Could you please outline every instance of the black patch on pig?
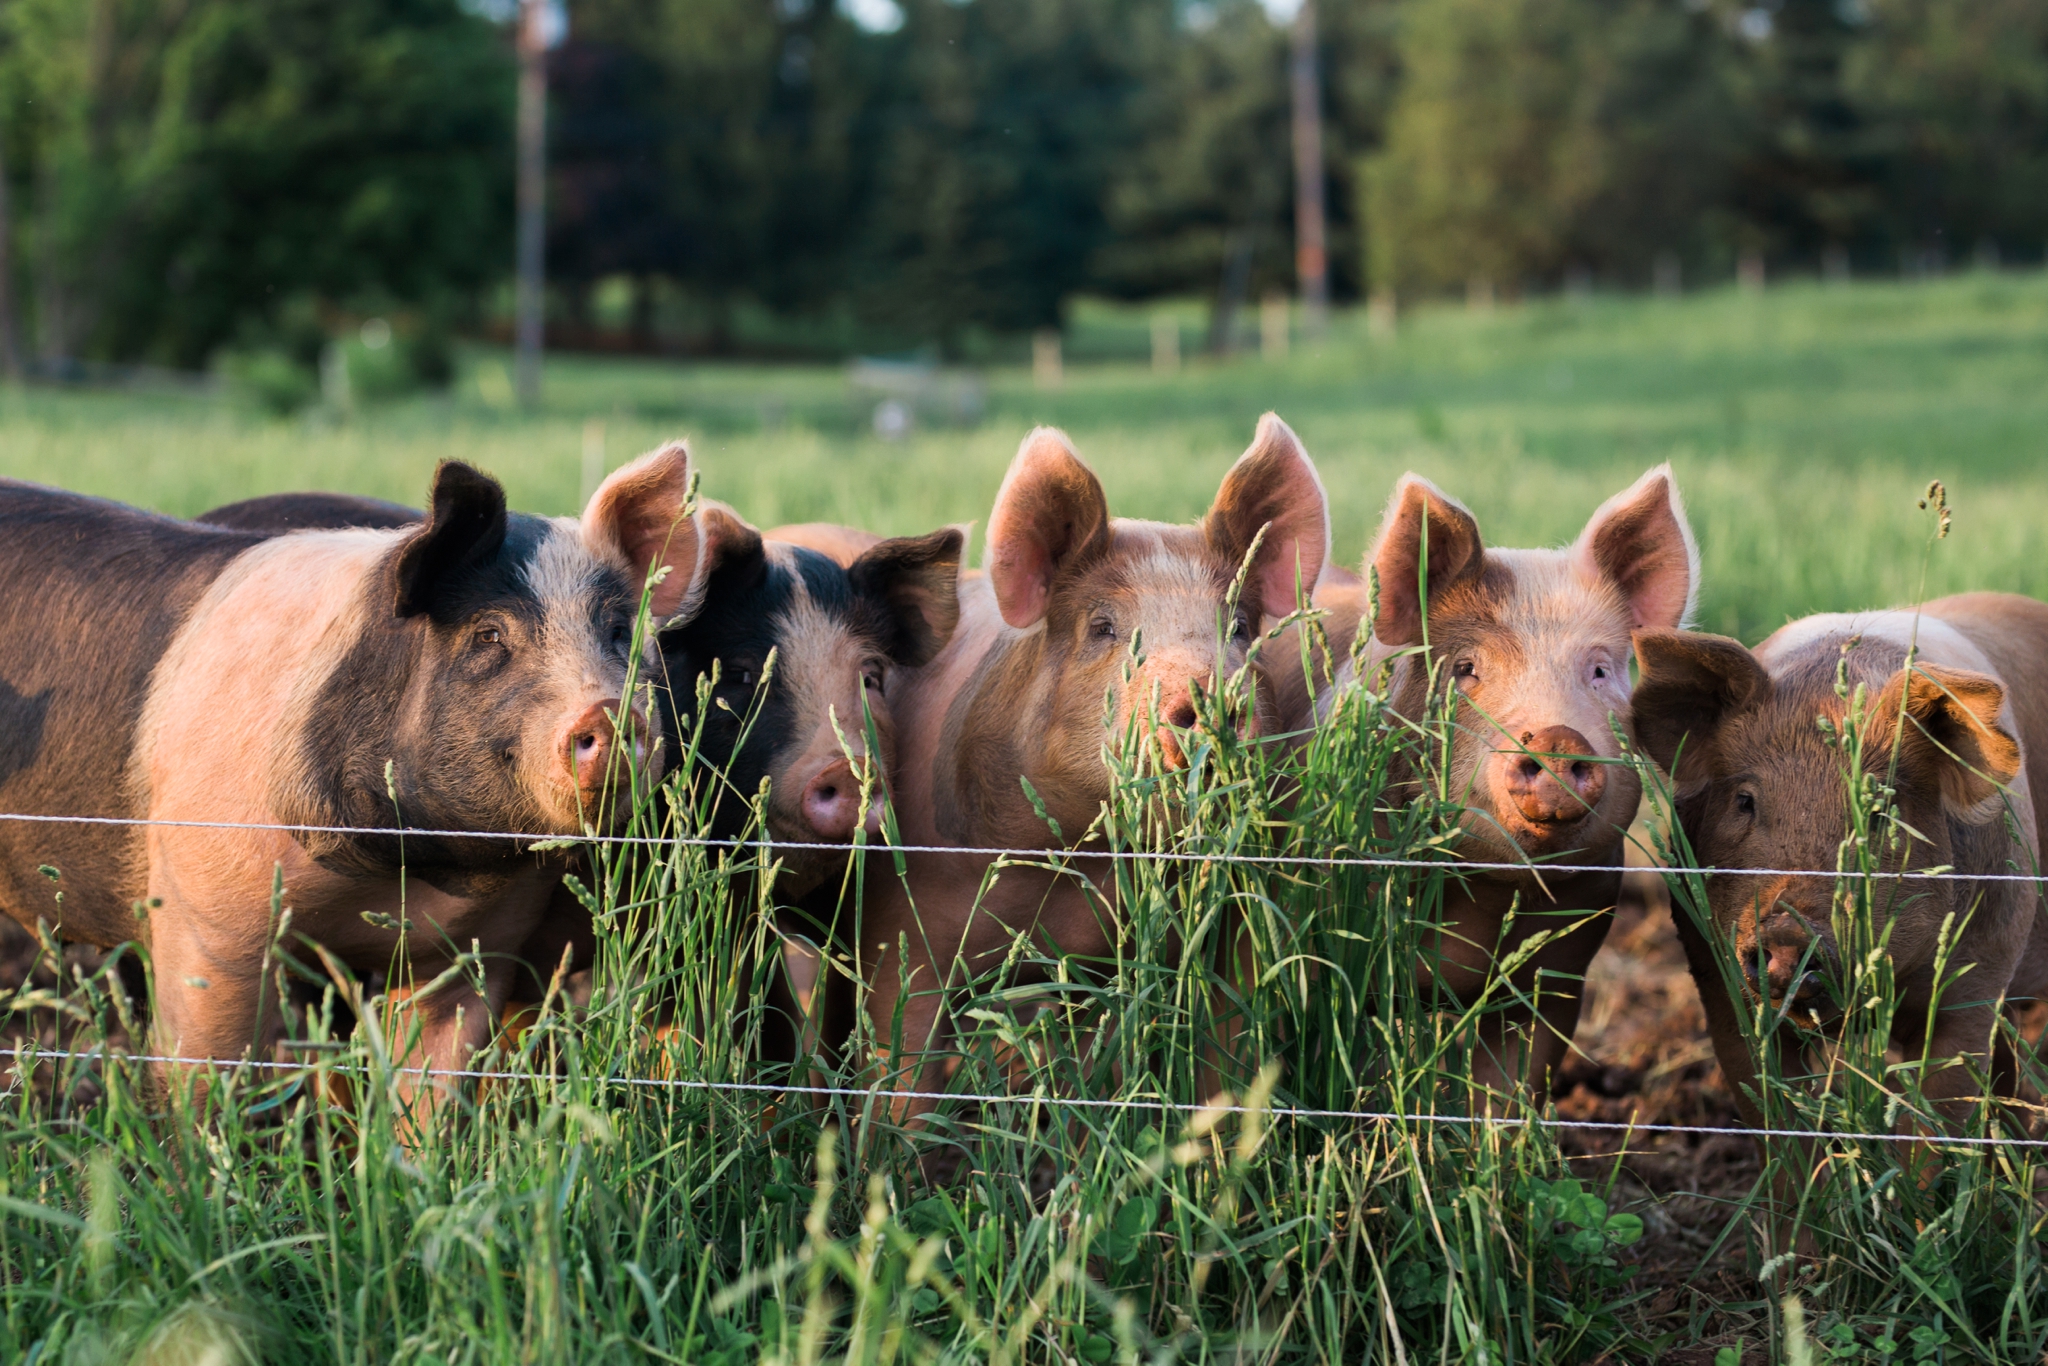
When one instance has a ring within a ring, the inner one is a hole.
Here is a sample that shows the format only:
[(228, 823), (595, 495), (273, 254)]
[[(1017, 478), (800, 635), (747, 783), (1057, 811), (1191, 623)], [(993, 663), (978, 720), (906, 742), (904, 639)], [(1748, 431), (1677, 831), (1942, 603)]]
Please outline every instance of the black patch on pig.
[[(11, 481), (0, 481), (0, 745), (0, 811), (139, 818), (138, 794), (128, 779), (128, 768), (152, 673), (182, 623), (210, 585), (235, 557), (261, 542), (258, 536), (186, 523), (101, 500)], [(52, 893), (62, 890), (62, 928), (73, 936), (111, 945), (133, 936), (132, 902), (141, 896), (140, 828), (0, 822), (0, 901), (10, 915), (28, 925), (60, 913)], [(46, 864), (62, 870), (55, 886), (36, 869)]]
[[(278, 807), (299, 824), (482, 831), (534, 831), (549, 828), (550, 818), (516, 776), (525, 727), (552, 660), (538, 638), (546, 610), (525, 577), (546, 537), (578, 534), (545, 519), (506, 512), (500, 486), (472, 469), (449, 461), (437, 474), (433, 512), (417, 533), (396, 545), (361, 587), (361, 634), (323, 685), (297, 755), (298, 790), (277, 793)], [(514, 842), (452, 838), (306, 835), (301, 840), (326, 866), (379, 875), (404, 866), (427, 875), (505, 870), (520, 852)], [(603, 568), (586, 597), (598, 639), (628, 640), (639, 599), (621, 572)], [(484, 630), (496, 630), (502, 641), (485, 642)]]
[[(787, 689), (771, 685), (760, 688), (769, 652), (778, 648), (785, 658), (794, 643), (778, 639), (777, 625), (813, 578), (830, 581), (805, 563), (806, 556), (844, 579), (844, 573), (823, 555), (799, 550), (800, 574), (770, 560), (758, 543), (745, 552), (727, 557), (709, 575), (702, 610), (690, 621), (667, 629), (660, 639), (666, 687), (661, 691), (665, 726), (679, 762), (688, 757), (695, 739), (695, 763), (684, 781), (694, 784), (699, 815), (710, 815), (713, 838), (733, 838), (745, 828), (749, 803), (772, 768), (773, 756), (789, 741), (794, 721)], [(699, 719), (699, 678), (711, 676), (716, 661), (718, 680)]]
[(214, 526), (273, 534), (305, 529), (334, 529), (355, 528), (396, 529), (420, 523), (423, 514), (410, 507), (378, 499), (336, 493), (298, 492), (264, 496), (240, 501), (205, 512), (193, 520)]

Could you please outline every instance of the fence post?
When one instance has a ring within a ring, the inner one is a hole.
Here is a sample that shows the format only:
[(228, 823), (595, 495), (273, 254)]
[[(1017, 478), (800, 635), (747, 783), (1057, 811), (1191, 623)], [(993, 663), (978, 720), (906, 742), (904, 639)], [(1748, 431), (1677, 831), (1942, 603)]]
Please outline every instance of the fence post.
[(1171, 374), (1178, 371), (1181, 362), (1179, 322), (1177, 318), (1156, 314), (1151, 321), (1151, 368), (1155, 374)]
[(1285, 359), (1288, 354), (1291, 328), (1290, 299), (1283, 293), (1273, 290), (1262, 297), (1260, 311), (1261, 355), (1268, 361)]
[(1061, 335), (1057, 329), (1044, 328), (1034, 332), (1032, 340), (1032, 366), (1034, 382), (1039, 389), (1057, 389), (1063, 385), (1063, 368)]

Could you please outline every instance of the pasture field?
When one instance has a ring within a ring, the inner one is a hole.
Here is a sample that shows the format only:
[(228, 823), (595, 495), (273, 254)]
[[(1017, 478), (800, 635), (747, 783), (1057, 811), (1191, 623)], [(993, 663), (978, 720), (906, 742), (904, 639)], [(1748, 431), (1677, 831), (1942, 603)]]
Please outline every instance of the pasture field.
[[(553, 999), (494, 1055), (467, 1109), (424, 1128), (393, 1108), (406, 1017), (300, 951), (311, 1072), (237, 1072), (202, 1103), (130, 1062), (24, 1061), (0, 1113), (0, 1354), (27, 1361), (1333, 1362), (2039, 1362), (2048, 1346), (2042, 1159), (2027, 1149), (1781, 1141), (1706, 1199), (1661, 1202), (1631, 1173), (1636, 1139), (1470, 1119), (1469, 1036), (1499, 996), (1442, 1010), (1413, 974), (1444, 871), (1232, 863), (1219, 855), (1439, 857), (1457, 804), (1391, 783), (1397, 753), (1433, 775), (1429, 745), (1360, 696), (1299, 756), (1225, 738), (1175, 776), (1127, 746), (1102, 831), (1115, 848), (1205, 854), (1209, 862), (1120, 864), (1118, 960), (1079, 964), (1023, 939), (1005, 970), (962, 990), (958, 1094), (930, 1130), (903, 1132), (855, 1068), (814, 1057), (797, 1069), (852, 1092), (813, 1102), (780, 1092), (754, 1055), (772, 957), (754, 850), (592, 851), (601, 951), (587, 1004)], [(1493, 543), (1558, 543), (1651, 463), (1672, 461), (1704, 552), (1700, 623), (1754, 640), (1787, 617), (1979, 586), (2048, 594), (2040, 528), (2048, 518), (2048, 276), (1978, 275), (1935, 281), (1419, 312), (1389, 341), (1344, 318), (1321, 348), (1152, 375), (1140, 359), (1072, 365), (1057, 391), (993, 373), (979, 420), (880, 440), (840, 370), (555, 359), (540, 413), (507, 406), (502, 355), (473, 352), (452, 395), (279, 421), (205, 393), (0, 391), (0, 471), (181, 513), (266, 491), (323, 486), (417, 502), (434, 459), (458, 455), (499, 473), (519, 508), (570, 512), (591, 445), (612, 465), (670, 435), (691, 436), (706, 490), (760, 523), (830, 517), (896, 533), (983, 517), (1018, 438), (1035, 421), (1067, 427), (1125, 515), (1196, 516), (1266, 407), (1297, 426), (1332, 492), (1340, 559), (1356, 563), (1396, 474), (1413, 467), (1469, 503)], [(1788, 1127), (1889, 1131), (1915, 1085), (1882, 1044), (1888, 984), (1875, 968), (1851, 982), (1837, 1087), (1817, 1098), (1766, 1067), (1772, 1103)], [(53, 945), (12, 1002), (11, 1034), (46, 1045), (144, 1037), (113, 969)], [(1076, 319), (1074, 351), (1137, 354), (1147, 320), (1098, 307)], [(642, 834), (696, 830), (703, 793), (682, 789), (642, 813)], [(1946, 481), (1956, 529), (1938, 543), (1916, 502), (1932, 477)], [(1214, 1038), (1240, 1110), (1199, 1107)], [(1393, 1121), (1269, 1114), (1273, 1106), (1398, 1114)], [(945, 1143), (955, 1172), (937, 1185), (919, 1164)], [(1797, 1245), (1767, 1206), (1796, 1195)], [(1698, 887), (1673, 878), (1680, 915)]]

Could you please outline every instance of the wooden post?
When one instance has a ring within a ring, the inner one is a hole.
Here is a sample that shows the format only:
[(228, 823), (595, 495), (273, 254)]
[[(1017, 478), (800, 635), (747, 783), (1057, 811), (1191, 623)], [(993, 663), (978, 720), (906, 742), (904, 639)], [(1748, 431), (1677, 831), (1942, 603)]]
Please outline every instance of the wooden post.
[(1291, 313), (1290, 301), (1286, 293), (1275, 290), (1262, 297), (1260, 314), (1261, 356), (1267, 360), (1284, 360), (1289, 352)]
[(1063, 383), (1063, 368), (1061, 334), (1057, 329), (1043, 328), (1034, 332), (1032, 340), (1033, 370), (1034, 385), (1040, 389), (1059, 389)]
[(517, 119), (515, 386), (520, 403), (530, 408), (539, 402), (541, 383), (541, 357), (544, 335), (544, 200), (546, 93), (545, 65), (547, 0), (522, 0), (518, 36), (520, 68)]
[(9, 381), (19, 381), (22, 375), (21, 353), (14, 297), (14, 272), (11, 230), (11, 205), (5, 167), (4, 157), (0, 157), (0, 370)]
[(1162, 314), (1154, 316), (1151, 321), (1151, 368), (1155, 374), (1169, 374), (1177, 372), (1180, 367), (1181, 356), (1179, 323), (1178, 318)]
[(1292, 28), (1291, 79), (1296, 194), (1295, 198), (1297, 279), (1304, 310), (1304, 332), (1311, 338), (1319, 338), (1324, 331), (1329, 299), (1325, 212), (1325, 181), (1322, 144), (1316, 22), (1314, 0), (1301, 0)]

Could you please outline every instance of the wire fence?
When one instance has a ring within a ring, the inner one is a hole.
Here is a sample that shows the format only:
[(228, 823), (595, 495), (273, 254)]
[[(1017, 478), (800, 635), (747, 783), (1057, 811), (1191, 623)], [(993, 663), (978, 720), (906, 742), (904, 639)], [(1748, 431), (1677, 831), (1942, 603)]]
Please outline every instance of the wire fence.
[[(1095, 1098), (1036, 1093), (983, 1093), (606, 1075), (582, 1080), (601, 1086), (872, 1101), (907, 1100), (1163, 1114), (1256, 1116), (1265, 1119), (1322, 1120), (1463, 1127), (1528, 1128), (1622, 1133), (1784, 1138), (1926, 1144), (1986, 1148), (2048, 1148), (2048, 1138), (2032, 1138), (1688, 1125), (1533, 1116), (1467, 1115), (1240, 1104), (1230, 1100), (1200, 1103), (1137, 1098)], [(559, 1074), (528, 1071), (362, 1065), (121, 1053), (103, 1049), (81, 1051), (0, 1047), (0, 1057), (15, 1059), (17, 1067), (45, 1061), (102, 1062), (118, 1059), (130, 1063), (284, 1072), (324, 1071), (349, 1076), (391, 1075), (457, 1081), (545, 1082), (567, 1080)]]
[[(920, 1101), (1177, 1114), (1252, 1115), (1275, 1119), (1465, 1127), (1528, 1128), (1596, 1132), (1805, 1139), (1841, 1142), (1909, 1143), (1984, 1149), (2044, 1149), (2048, 1138), (1664, 1124), (1538, 1116), (1468, 1115), (1063, 1096), (1046, 1093), (978, 1093), (607, 1075), (586, 1079), (607, 1086), (870, 1101)], [(1626, 871), (1617, 865), (1466, 861), (1449, 854), (1435, 859), (1352, 856), (1264, 855), (893, 844), (879, 842), (825, 843), (762, 839), (459, 831), (404, 827), (335, 826), (0, 812), (0, 822), (126, 827), (165, 827), (253, 832), (515, 841), (546, 849), (596, 843), (610, 846), (965, 855), (1004, 859), (1071, 858), (1302, 867), (1589, 873)], [(0, 1051), (19, 1068), (39, 1062), (104, 1062), (117, 1059), (140, 1064), (250, 1070), (405, 1076), (454, 1081), (542, 1082), (562, 1079), (556, 1074), (528, 1071), (294, 1062), (125, 1053), (103, 1048), (81, 1051), (14, 1046)], [(2043, 883), (2048, 876), (1962, 873), (1949, 869), (1862, 873), (1858, 870), (1719, 868), (1665, 868), (1639, 865), (1627, 871), (1655, 872)]]
[(1631, 871), (1693, 875), (1813, 877), (2048, 884), (2048, 874), (1958, 872), (1948, 867), (1913, 870), (1800, 869), (1556, 863), (1531, 860), (1489, 861), (1460, 859), (1448, 851), (1439, 858), (1220, 853), (1072, 848), (902, 844), (877, 841), (837, 842), (683, 836), (612, 835), (595, 832), (574, 835), (452, 830), (393, 826), (350, 826), (144, 818), (0, 813), (0, 822), (126, 827), (149, 827), (408, 838), (523, 842), (536, 850), (556, 850), (582, 845), (653, 848), (691, 847), (712, 849), (978, 856), (1001, 859), (1060, 859), (1331, 868), (1368, 868), (1546, 873), (1608, 873)]

